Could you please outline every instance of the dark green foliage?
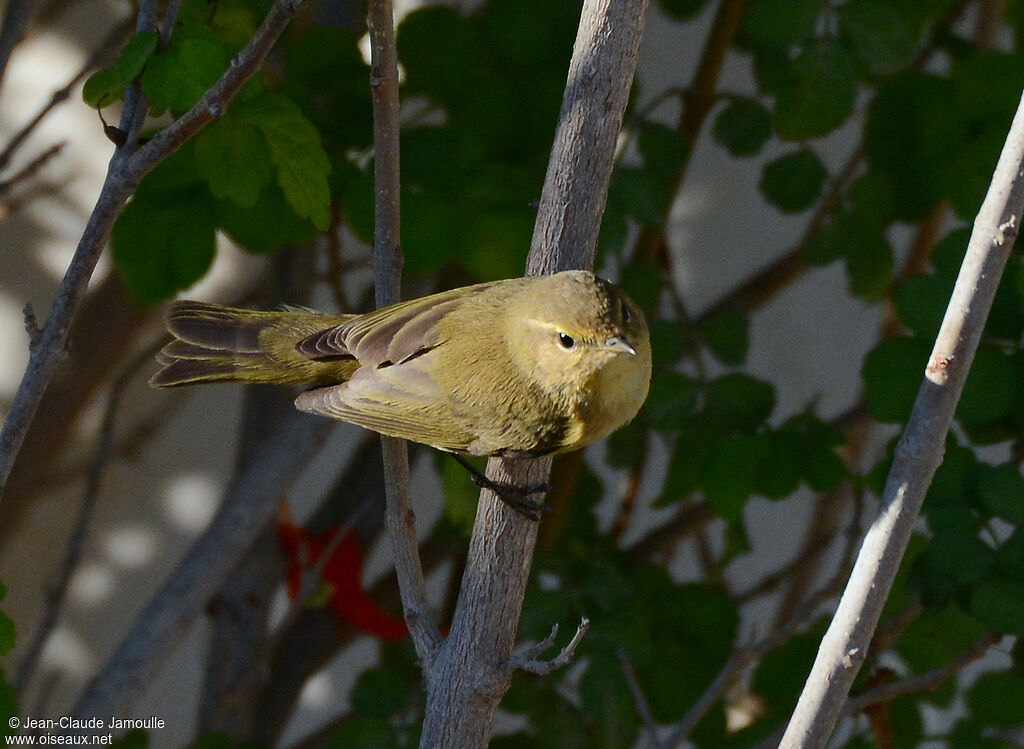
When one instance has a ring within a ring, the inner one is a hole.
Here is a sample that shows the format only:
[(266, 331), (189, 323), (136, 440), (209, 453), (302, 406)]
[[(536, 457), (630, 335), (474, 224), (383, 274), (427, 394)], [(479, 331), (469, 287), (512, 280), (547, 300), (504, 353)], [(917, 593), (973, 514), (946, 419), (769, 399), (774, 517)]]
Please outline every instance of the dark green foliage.
[(829, 174), (815, 153), (807, 149), (801, 149), (770, 162), (765, 166), (759, 187), (767, 200), (785, 213), (800, 211), (810, 207), (819, 195)]
[(734, 156), (751, 156), (759, 152), (772, 133), (773, 126), (771, 112), (759, 102), (753, 99), (739, 97), (732, 100), (719, 114), (712, 128), (712, 133), (716, 140)]
[[(649, 315), (655, 375), (641, 416), (606, 442), (610, 466), (656, 495), (663, 514), (711, 508), (706, 579), (682, 584), (641, 552), (624, 552), (632, 527), (616, 538), (594, 517), (596, 504), (620, 501), (625, 480), (604, 483), (583, 463), (570, 501), (547, 520), (557, 528), (537, 560), (520, 627), (522, 639), (542, 639), (559, 622), (561, 648), (583, 614), (593, 621), (571, 672), (515, 677), (502, 709), (524, 718), (522, 731), (493, 740), (495, 748), (578, 749), (632, 747), (645, 731), (622, 669), (631, 667), (657, 721), (672, 724), (692, 707), (736, 647), (740, 612), (729, 585), (731, 565), (760, 540), (745, 522), (752, 497), (780, 500), (832, 491), (845, 482), (867, 494), (880, 494), (892, 454), (860, 476), (844, 464), (846, 435), (812, 411), (778, 413), (775, 385), (743, 371), (755, 329), (739, 305), (706, 317), (668, 286), (684, 261), (661, 262), (660, 247), (629, 246), (635, 236), (660, 237), (692, 155), (683, 134), (653, 110), (630, 110), (602, 224), (599, 257)], [(910, 412), (967, 243), (967, 229), (952, 231), (911, 274), (904, 271), (906, 225), (945, 205), (969, 221), (981, 200), (1024, 79), (1020, 50), (981, 53), (954, 28), (937, 29), (953, 0), (847, 0), (748, 0), (734, 50), (752, 67), (758, 90), (721, 91), (695, 149), (709, 136), (733, 158), (765, 155), (758, 187), (764, 200), (782, 213), (815, 212), (812, 236), (797, 249), (799, 231), (784, 239), (803, 263), (820, 266), (842, 261), (851, 294), (876, 309), (886, 302), (904, 326), (898, 336), (879, 341), (863, 362), (864, 399), (873, 419), (897, 425)], [(140, 301), (159, 302), (196, 282), (211, 264), (218, 231), (255, 254), (310, 240), (341, 225), (366, 242), (374, 233), (370, 75), (353, 32), (308, 22), (290, 27), (263, 73), (247, 85), (223, 115), (144, 179), (110, 238), (116, 267)], [(397, 33), (403, 77), (402, 238), (406, 276), (437, 275), (443, 283), (520, 275), (530, 240), (581, 5), (574, 0), (488, 0), (466, 14), (448, 6), (424, 6), (405, 17)], [(928, 532), (915, 537), (885, 614), (904, 612), (918, 595), (926, 607), (891, 646), (910, 676), (942, 667), (990, 631), (1024, 635), (1024, 532), (1005, 527), (1024, 523), (1024, 483), (1017, 458), (1024, 429), (1024, 255), (1013, 256), (957, 413), (958, 426), (924, 505)], [(134, 81), (140, 82), (155, 114), (184, 112), (221, 75), (266, 10), (266, 0), (187, 0), (169, 46), (158, 51), (155, 32), (133, 36), (113, 66), (90, 77), (82, 94), (91, 107), (110, 104)], [(360, 676), (330, 745), (389, 749), (416, 745), (424, 698), (412, 647), (384, 646), (380, 663)], [(751, 746), (767, 738), (789, 716), (826, 624), (820, 620), (752, 665), (749, 684), (764, 709), (738, 734), (726, 727), (726, 700), (717, 701), (689, 738), (696, 747)], [(981, 677), (966, 695), (971, 714), (946, 737), (952, 747), (996, 746), (988, 732), (1024, 721), (1019, 675), (1004, 671)], [(950, 705), (958, 689), (952, 679), (934, 691), (902, 697), (883, 708), (897, 746), (912, 746), (922, 738), (920, 704)], [(465, 536), (474, 518), (477, 491), (457, 464), (441, 456), (440, 471), (447, 499), (439, 534)], [(848, 173), (824, 138), (840, 130), (863, 140), (863, 159)], [(661, 12), (680, 23), (716, 9), (704, 0), (659, 0)], [(656, 450), (668, 451), (665, 480), (636, 473)], [(1009, 446), (997, 465), (978, 460), (978, 445)], [(846, 747), (874, 746), (876, 737), (861, 722)], [(0, 654), (13, 646), (13, 625), (0, 613)], [(0, 711), (15, 711), (12, 692), (0, 682)], [(1020, 35), (1024, 14), (1016, 0), (1007, 7)], [(864, 668), (862, 685), (879, 675), (873, 660)], [(923, 64), (927, 51), (941, 53), (943, 65)], [(204, 739), (206, 749), (231, 743), (221, 737)], [(644, 102), (663, 94), (637, 85)]]
[(775, 125), (778, 135), (784, 140), (798, 140), (826, 135), (841, 125), (852, 112), (857, 89), (857, 83), (852, 63), (846, 50), (837, 40), (825, 37), (808, 44), (789, 65), (786, 74), (776, 92)]

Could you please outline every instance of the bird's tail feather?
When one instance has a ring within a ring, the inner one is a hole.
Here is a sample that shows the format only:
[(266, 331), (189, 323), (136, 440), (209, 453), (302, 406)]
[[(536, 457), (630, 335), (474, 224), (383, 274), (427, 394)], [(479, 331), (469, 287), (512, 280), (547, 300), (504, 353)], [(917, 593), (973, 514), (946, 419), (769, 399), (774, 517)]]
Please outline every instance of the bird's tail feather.
[(167, 315), (167, 327), (174, 337), (156, 356), (162, 367), (150, 380), (151, 386), (165, 388), (216, 382), (251, 382), (281, 384), (315, 384), (338, 380), (339, 365), (330, 368), (301, 356), (294, 350), (294, 344), (306, 336), (336, 324), (341, 318), (303, 310), (269, 311), (254, 311), (192, 301), (180, 301), (172, 304)]

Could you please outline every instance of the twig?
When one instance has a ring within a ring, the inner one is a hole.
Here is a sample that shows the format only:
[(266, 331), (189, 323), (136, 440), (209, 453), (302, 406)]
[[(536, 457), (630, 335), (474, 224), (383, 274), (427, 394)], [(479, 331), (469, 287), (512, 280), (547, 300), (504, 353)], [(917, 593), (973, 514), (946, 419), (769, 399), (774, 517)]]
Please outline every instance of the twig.
[(520, 652), (513, 655), (504, 663), (502, 668), (510, 674), (517, 669), (538, 675), (546, 675), (571, 663), (574, 657), (576, 649), (589, 629), (590, 621), (587, 617), (583, 617), (574, 636), (555, 658), (548, 660), (542, 660), (539, 656), (554, 645), (559, 628), (558, 623), (554, 624), (548, 637), (541, 641), (525, 648)]
[[(34, 417), (44, 392), (61, 360), (67, 344), (69, 330), (111, 228), (127, 198), (145, 174), (182, 145), (212, 119), (223, 115), (229, 102), (241, 87), (259, 68), (274, 42), (302, 5), (302, 0), (277, 0), (254, 35), (221, 77), (188, 112), (136, 150), (136, 138), (143, 119), (146, 102), (137, 86), (128, 86), (120, 129), (128, 135), (125, 144), (115, 150), (105, 182), (71, 262), (58, 290), (39, 343), (32, 351), (29, 362), (0, 434), (0, 498), (3, 492), (15, 460)], [(155, 2), (147, 0), (141, 6), (137, 27), (143, 30), (154, 26)]]
[(1024, 99), (1021, 100), (989, 189), (975, 222), (967, 252), (909, 421), (898, 446), (884, 491), (881, 509), (866, 536), (846, 590), (831, 625), (822, 642), (812, 671), (781, 745), (786, 749), (824, 746), (832, 732), (853, 681), (861, 665), (932, 478), (942, 458), (946, 436), (1008, 256), (1017, 234), (1024, 203), (1024, 178), (1019, 177), (1024, 156)]
[(971, 663), (983, 657), (990, 647), (1001, 640), (1001, 635), (993, 633), (984, 636), (970, 648), (945, 665), (917, 675), (898, 681), (880, 685), (848, 699), (843, 707), (842, 714), (846, 716), (854, 715), (878, 703), (891, 700), (910, 693), (935, 690), (945, 681)]
[(18, 667), (13, 683), (15, 690), (21, 692), (37, 668), (39, 655), (58, 620), (66, 598), (71, 578), (78, 564), (84, 547), (93, 513), (100, 495), (100, 486), (111, 454), (117, 411), (131, 381), (141, 367), (150, 362), (160, 346), (152, 345), (140, 353), (121, 371), (112, 384), (99, 431), (96, 449), (88, 471), (83, 497), (73, 529), (50, 591), (41, 623), (34, 634)]
[[(400, 188), (398, 75), (393, 16), (391, 0), (372, 0), (367, 6), (371, 53), (371, 83), (374, 119), (375, 232), (372, 257), (377, 308), (399, 302), (403, 259), (400, 243)], [(386, 517), (403, 604), (404, 615), (422, 667), (428, 679), (435, 654), (442, 640), (430, 607), (416, 539), (415, 517), (410, 500), (408, 450), (404, 440), (381, 436), (385, 479)]]
[(650, 737), (653, 746), (658, 747), (657, 735), (659, 727), (652, 714), (648, 700), (644, 694), (632, 662), (624, 649), (618, 649), (617, 654), (624, 677), (633, 697), (636, 708)]
[(0, 199), (2, 199), (5, 193), (9, 192), (19, 183), (30, 179), (45, 167), (47, 163), (59, 154), (67, 142), (61, 141), (51, 146), (35, 157), (19, 171), (9, 178), (0, 182)]
[(15, 134), (0, 154), (0, 171), (4, 170), (19, 147), (54, 108), (69, 98), (73, 89), (88, 73), (112, 57), (112, 50), (117, 49), (132, 29), (133, 24), (131, 20), (127, 20), (114, 28), (108, 36), (104, 39), (91, 56), (68, 82), (60, 89), (54, 92), (49, 101), (34, 117)]

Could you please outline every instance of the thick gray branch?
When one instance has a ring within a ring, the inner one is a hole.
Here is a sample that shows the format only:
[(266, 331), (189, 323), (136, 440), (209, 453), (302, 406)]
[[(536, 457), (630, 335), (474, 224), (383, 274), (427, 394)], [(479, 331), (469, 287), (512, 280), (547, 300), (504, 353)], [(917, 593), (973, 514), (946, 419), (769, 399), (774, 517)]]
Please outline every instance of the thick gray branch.
[(863, 661), (932, 478), (942, 459), (946, 437), (1006, 262), (1016, 237), (1024, 208), (1024, 98), (1016, 114), (987, 195), (977, 217), (961, 270), (929, 361), (922, 384), (887, 479), (878, 516), (867, 533), (839, 607), (819, 649), (817, 658), (781, 744), (785, 749), (825, 746), (841, 713), (850, 688)]
[[(574, 268), (592, 268), (618, 136), (627, 102), (648, 7), (648, 0), (587, 0), (584, 4), (527, 266), (528, 276)], [(420, 747), (434, 749), (473, 749), (487, 745), (498, 703), (509, 685), (510, 674), (501, 668), (511, 657), (537, 535), (537, 524), (512, 510), (488, 490), (482, 490), (463, 580), (450, 634), (434, 662), (427, 684), (428, 699)], [(487, 473), (491, 479), (526, 486), (546, 482), (550, 469), (550, 458), (533, 461), (490, 460)]]

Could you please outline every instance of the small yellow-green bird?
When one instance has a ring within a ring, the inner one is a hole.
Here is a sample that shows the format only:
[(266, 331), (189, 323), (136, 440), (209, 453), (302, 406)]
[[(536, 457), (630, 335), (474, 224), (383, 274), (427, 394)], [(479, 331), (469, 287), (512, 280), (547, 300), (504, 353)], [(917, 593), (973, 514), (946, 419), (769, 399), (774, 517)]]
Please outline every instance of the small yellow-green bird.
[(585, 271), (565, 271), (554, 275), (504, 280), (459, 288), (358, 315), (328, 315), (306, 310), (252, 311), (190, 301), (173, 303), (166, 322), (175, 338), (157, 356), (163, 367), (149, 381), (156, 388), (220, 382), (269, 383), (313, 386), (294, 400), (299, 410), (347, 421), (381, 433), (429, 445), (444, 451), (485, 456), (532, 457), (584, 448), (632, 420), (647, 396), (651, 371), (649, 333), (641, 310), (620, 288)]

